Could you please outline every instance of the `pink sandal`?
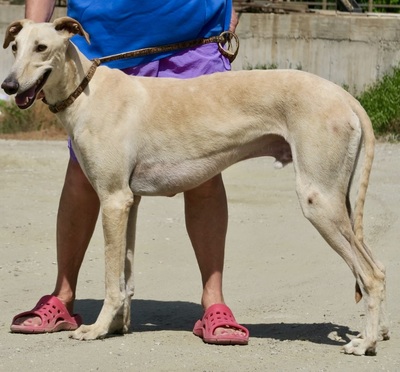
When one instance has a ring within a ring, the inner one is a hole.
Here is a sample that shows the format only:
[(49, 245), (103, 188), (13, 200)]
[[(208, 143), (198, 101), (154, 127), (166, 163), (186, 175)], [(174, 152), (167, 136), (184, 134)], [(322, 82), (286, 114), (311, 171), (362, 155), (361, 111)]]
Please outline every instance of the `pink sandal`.
[[(63, 303), (56, 297), (51, 295), (46, 295), (40, 299), (36, 306), (30, 311), (24, 312), (19, 314), (14, 317), (11, 326), (10, 325), (11, 332), (28, 334), (31, 333), (49, 333), (67, 330), (75, 330), (82, 324), (82, 320), (79, 314), (70, 315)], [(14, 324), (17, 319), (22, 317), (38, 317), (42, 320), (40, 325), (34, 325)]]
[[(203, 339), (203, 342), (211, 344), (226, 345), (247, 345), (249, 338), (249, 332), (247, 328), (238, 324), (235, 319), (229, 307), (223, 304), (214, 304), (207, 309), (202, 319), (196, 322), (193, 331), (195, 335)], [(214, 333), (217, 327), (229, 328), (241, 331), (245, 334), (225, 333), (215, 335)]]

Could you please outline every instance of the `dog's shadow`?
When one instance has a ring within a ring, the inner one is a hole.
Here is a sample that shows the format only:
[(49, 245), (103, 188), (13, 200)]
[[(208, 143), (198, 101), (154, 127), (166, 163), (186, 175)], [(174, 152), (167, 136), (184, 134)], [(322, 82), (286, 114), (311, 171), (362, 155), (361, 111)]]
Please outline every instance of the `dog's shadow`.
[[(133, 299), (131, 309), (131, 330), (134, 332), (142, 332), (170, 330), (175, 331), (186, 331), (191, 332), (194, 324), (196, 320), (201, 318), (203, 312), (201, 306), (192, 302), (170, 301), (157, 301), (153, 300)], [(252, 324), (242, 324), (249, 329), (251, 338), (259, 338), (274, 339), (280, 341), (306, 341), (319, 344), (336, 345), (343, 345), (350, 341), (349, 335), (354, 336), (358, 334), (345, 326), (329, 323), (314, 323), (310, 324), (304, 323), (256, 323)], [(85, 324), (89, 324), (94, 323), (102, 307), (103, 301), (95, 299), (76, 300), (75, 311), (82, 315)]]

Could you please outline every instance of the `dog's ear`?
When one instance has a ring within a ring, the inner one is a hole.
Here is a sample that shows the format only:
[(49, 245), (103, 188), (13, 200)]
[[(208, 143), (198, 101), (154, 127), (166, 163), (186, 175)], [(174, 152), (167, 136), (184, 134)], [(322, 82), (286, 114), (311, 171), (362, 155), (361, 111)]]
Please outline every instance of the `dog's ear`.
[(68, 33), (70, 37), (74, 35), (80, 35), (84, 37), (89, 44), (90, 42), (89, 34), (85, 32), (85, 31), (79, 22), (72, 18), (68, 17), (63, 17), (55, 19), (53, 23), (55, 27), (55, 30)]
[(31, 22), (25, 19), (23, 20), (19, 20), (14, 22), (9, 25), (6, 31), (5, 38), (3, 44), (3, 48), (5, 49), (8, 47), (11, 42), (15, 40), (15, 38), (21, 30), (26, 22)]

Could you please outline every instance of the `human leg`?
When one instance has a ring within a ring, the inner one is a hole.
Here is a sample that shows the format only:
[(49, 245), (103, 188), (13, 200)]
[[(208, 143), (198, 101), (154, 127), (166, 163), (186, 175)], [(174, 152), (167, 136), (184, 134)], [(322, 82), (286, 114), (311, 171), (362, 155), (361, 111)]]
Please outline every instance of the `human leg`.
[[(55, 288), (52, 294), (57, 297), (66, 308), (71, 315), (72, 313), (78, 275), (85, 253), (95, 227), (99, 210), (99, 201), (97, 195), (85, 176), (76, 160), (70, 159), (67, 169), (63, 188), (60, 200), (57, 219), (57, 255), (58, 271)], [(41, 325), (41, 319), (33, 314), (17, 317), (12, 324), (30, 326)]]
[[(221, 175), (218, 175), (200, 186), (184, 193), (186, 226), (194, 250), (201, 274), (203, 289), (201, 300), (202, 305), (205, 311), (205, 315), (202, 321), (196, 323), (194, 333), (207, 341), (202, 332), (195, 329), (206, 325), (207, 319), (211, 319), (213, 310), (223, 313), (228, 317), (223, 316), (226, 320), (219, 322), (218, 327), (210, 329), (209, 340), (217, 343), (246, 344), (248, 339), (248, 331), (243, 327), (237, 324), (230, 310), (225, 305), (222, 288), (225, 242), (228, 220), (228, 211), (225, 190)], [(224, 341), (220, 342), (222, 337)]]
[(81, 265), (94, 230), (99, 213), (100, 203), (97, 195), (81, 169), (77, 161), (70, 159), (68, 166), (64, 185), (61, 196), (60, 201), (57, 219), (57, 255), (58, 271), (55, 289), (53, 294), (66, 304), (68, 310), (72, 311), (79, 271)]
[(225, 189), (222, 180), (222, 176), (218, 175), (197, 188), (184, 193), (186, 226), (196, 257), (201, 272), (203, 291), (201, 302), (204, 309), (216, 303), (224, 303), (222, 288), (222, 279), (223, 273), (225, 241), (227, 229), (228, 217)]

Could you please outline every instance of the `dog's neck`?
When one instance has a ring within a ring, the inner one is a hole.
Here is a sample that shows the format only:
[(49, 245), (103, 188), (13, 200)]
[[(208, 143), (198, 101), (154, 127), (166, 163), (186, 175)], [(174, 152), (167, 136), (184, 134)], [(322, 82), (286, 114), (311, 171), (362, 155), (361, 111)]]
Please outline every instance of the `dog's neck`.
[(69, 42), (67, 50), (65, 54), (65, 62), (62, 69), (52, 72), (53, 76), (52, 79), (43, 89), (46, 98), (46, 102), (50, 105), (53, 105), (66, 99), (80, 84), (85, 77), (92, 64), (92, 62), (85, 57), (75, 46), (73, 43)]

